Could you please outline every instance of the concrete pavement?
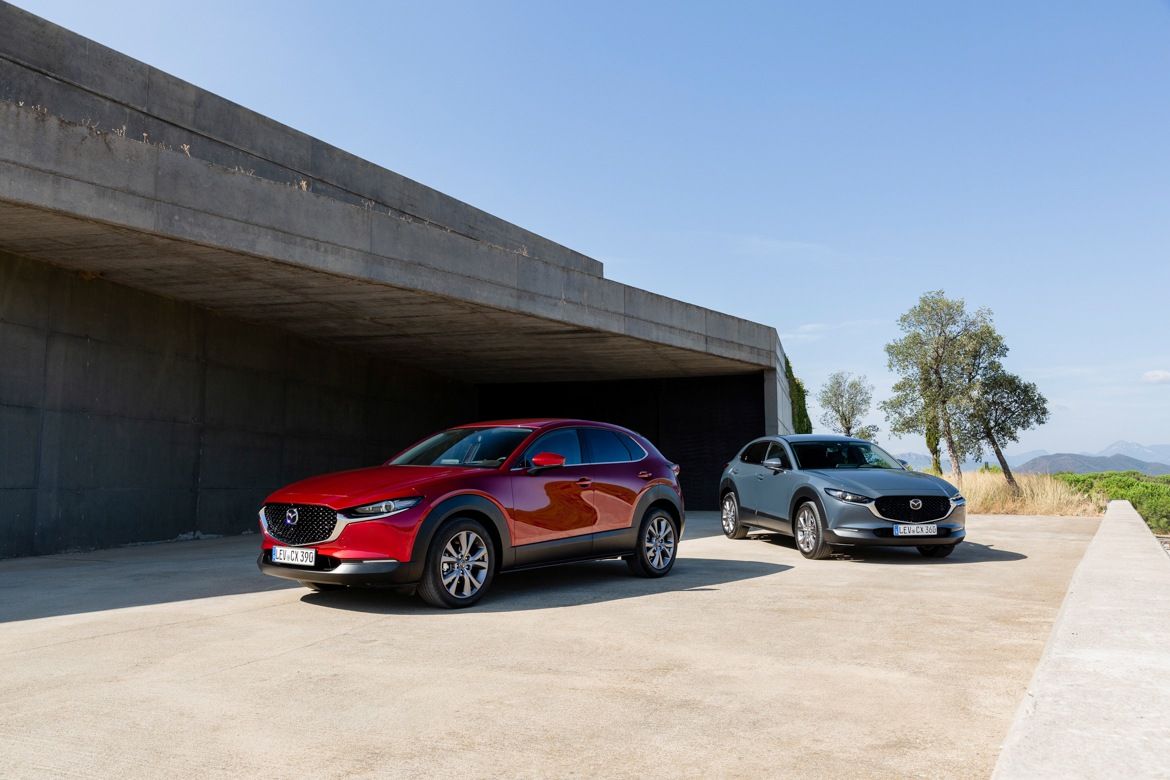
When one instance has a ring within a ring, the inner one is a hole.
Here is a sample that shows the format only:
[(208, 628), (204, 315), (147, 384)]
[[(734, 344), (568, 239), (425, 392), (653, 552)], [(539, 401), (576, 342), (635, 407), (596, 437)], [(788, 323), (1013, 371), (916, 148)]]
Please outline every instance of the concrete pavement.
[(996, 778), (1055, 778), (1170, 777), (1170, 562), (1142, 519), (1128, 501), (1112, 501), (1074, 576), (1062, 610), (995, 769)]
[(598, 562), (503, 576), (479, 608), (457, 612), (431, 611), (414, 598), (374, 592), (319, 595), (260, 577), (253, 565), (256, 536), (0, 562), (0, 739), (6, 776), (344, 776), (796, 776), (988, 776), (1064, 596), (1066, 586), (1098, 521), (1084, 518), (973, 517), (968, 544), (946, 561), (927, 561), (912, 550), (881, 550), (843, 559), (806, 562), (788, 541), (766, 537), (734, 542), (721, 537), (714, 513), (693, 513), (675, 572), (657, 582), (631, 578), (620, 562)]

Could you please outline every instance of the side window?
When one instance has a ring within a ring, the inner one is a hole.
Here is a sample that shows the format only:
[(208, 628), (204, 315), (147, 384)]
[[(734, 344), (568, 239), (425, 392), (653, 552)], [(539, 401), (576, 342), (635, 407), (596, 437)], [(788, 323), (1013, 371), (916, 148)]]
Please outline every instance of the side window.
[(629, 452), (630, 461), (639, 461), (648, 456), (648, 452), (634, 439), (624, 434), (617, 434), (618, 437)]
[(582, 428), (581, 432), (586, 454), (586, 463), (614, 463), (627, 462), (631, 460), (629, 451), (615, 432), (607, 430), (594, 428)]
[(754, 464), (759, 464), (763, 462), (764, 458), (769, 442), (765, 441), (753, 443), (746, 448), (741, 456), (741, 460), (745, 463)]
[(776, 459), (780, 460), (784, 469), (791, 470), (791, 464), (787, 453), (783, 445), (774, 441), (769, 446), (765, 460)]
[(549, 452), (565, 456), (565, 465), (578, 465), (582, 463), (582, 452), (577, 429), (573, 428), (555, 430), (541, 437), (531, 445), (525, 453), (523, 460), (526, 465), (530, 464), (533, 456), (542, 452)]

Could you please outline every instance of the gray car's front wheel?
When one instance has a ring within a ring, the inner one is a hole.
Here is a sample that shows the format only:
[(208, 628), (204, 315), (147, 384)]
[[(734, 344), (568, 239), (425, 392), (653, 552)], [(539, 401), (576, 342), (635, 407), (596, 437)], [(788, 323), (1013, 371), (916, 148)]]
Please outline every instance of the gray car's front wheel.
[(731, 539), (744, 539), (747, 535), (749, 529), (740, 522), (738, 502), (734, 491), (728, 491), (723, 497), (721, 503), (721, 521), (723, 530), (726, 536)]
[(824, 522), (817, 504), (811, 500), (806, 500), (797, 507), (793, 524), (794, 534), (797, 548), (805, 558), (816, 560), (824, 559), (832, 555), (832, 547), (825, 541)]

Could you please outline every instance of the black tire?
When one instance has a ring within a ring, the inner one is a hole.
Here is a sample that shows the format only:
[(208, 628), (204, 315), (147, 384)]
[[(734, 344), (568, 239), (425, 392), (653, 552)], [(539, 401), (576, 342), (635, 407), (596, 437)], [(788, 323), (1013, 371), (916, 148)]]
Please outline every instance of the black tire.
[[(817, 502), (810, 500), (805, 500), (797, 506), (794, 514), (793, 525), (793, 534), (797, 548), (805, 558), (812, 560), (821, 560), (830, 557), (833, 552), (832, 546), (825, 541), (825, 528), (822, 512)], [(808, 525), (802, 527), (802, 521), (806, 521)]]
[[(419, 596), (431, 606), (450, 609), (470, 607), (479, 601), (490, 588), (497, 568), (497, 552), (490, 536), (482, 524), (472, 518), (455, 518), (443, 525), (435, 534), (428, 549), (423, 575), (417, 590)], [(478, 565), (485, 560), (487, 565)]]
[(332, 592), (342, 590), (346, 588), (346, 586), (341, 584), (333, 583), (301, 582), (304, 586), (313, 591), (318, 593), (325, 592)]
[(918, 546), (917, 549), (924, 557), (931, 558), (943, 558), (947, 557), (953, 553), (960, 543), (943, 545)]
[(668, 511), (652, 507), (644, 516), (640, 524), (636, 539), (636, 548), (633, 554), (625, 558), (628, 567), (632, 574), (642, 577), (655, 578), (664, 576), (671, 571), (677, 558), (678, 546), (678, 523)]
[(734, 491), (727, 491), (721, 501), (721, 522), (724, 533), (728, 538), (737, 540), (744, 539), (748, 533), (748, 528), (739, 520), (739, 509), (737, 496)]

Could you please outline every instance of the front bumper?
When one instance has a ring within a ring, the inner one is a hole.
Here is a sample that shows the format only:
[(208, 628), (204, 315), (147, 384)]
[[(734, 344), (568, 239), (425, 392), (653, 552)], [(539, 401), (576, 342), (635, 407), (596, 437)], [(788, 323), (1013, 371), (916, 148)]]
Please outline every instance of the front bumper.
[[(876, 517), (865, 505), (848, 504), (830, 498), (825, 502), (828, 515), (824, 540), (834, 545), (873, 546), (926, 546), (959, 544), (965, 537), (965, 505), (956, 506), (945, 518), (934, 521), (938, 534), (931, 536), (895, 536), (893, 530), (895, 525), (903, 524)], [(918, 523), (904, 523), (914, 525)]]
[(257, 560), (258, 567), (263, 574), (303, 582), (368, 587), (392, 587), (410, 585), (415, 581), (413, 566), (394, 560), (339, 560), (321, 556), (316, 567), (306, 567), (272, 563), (270, 550), (264, 550)]

